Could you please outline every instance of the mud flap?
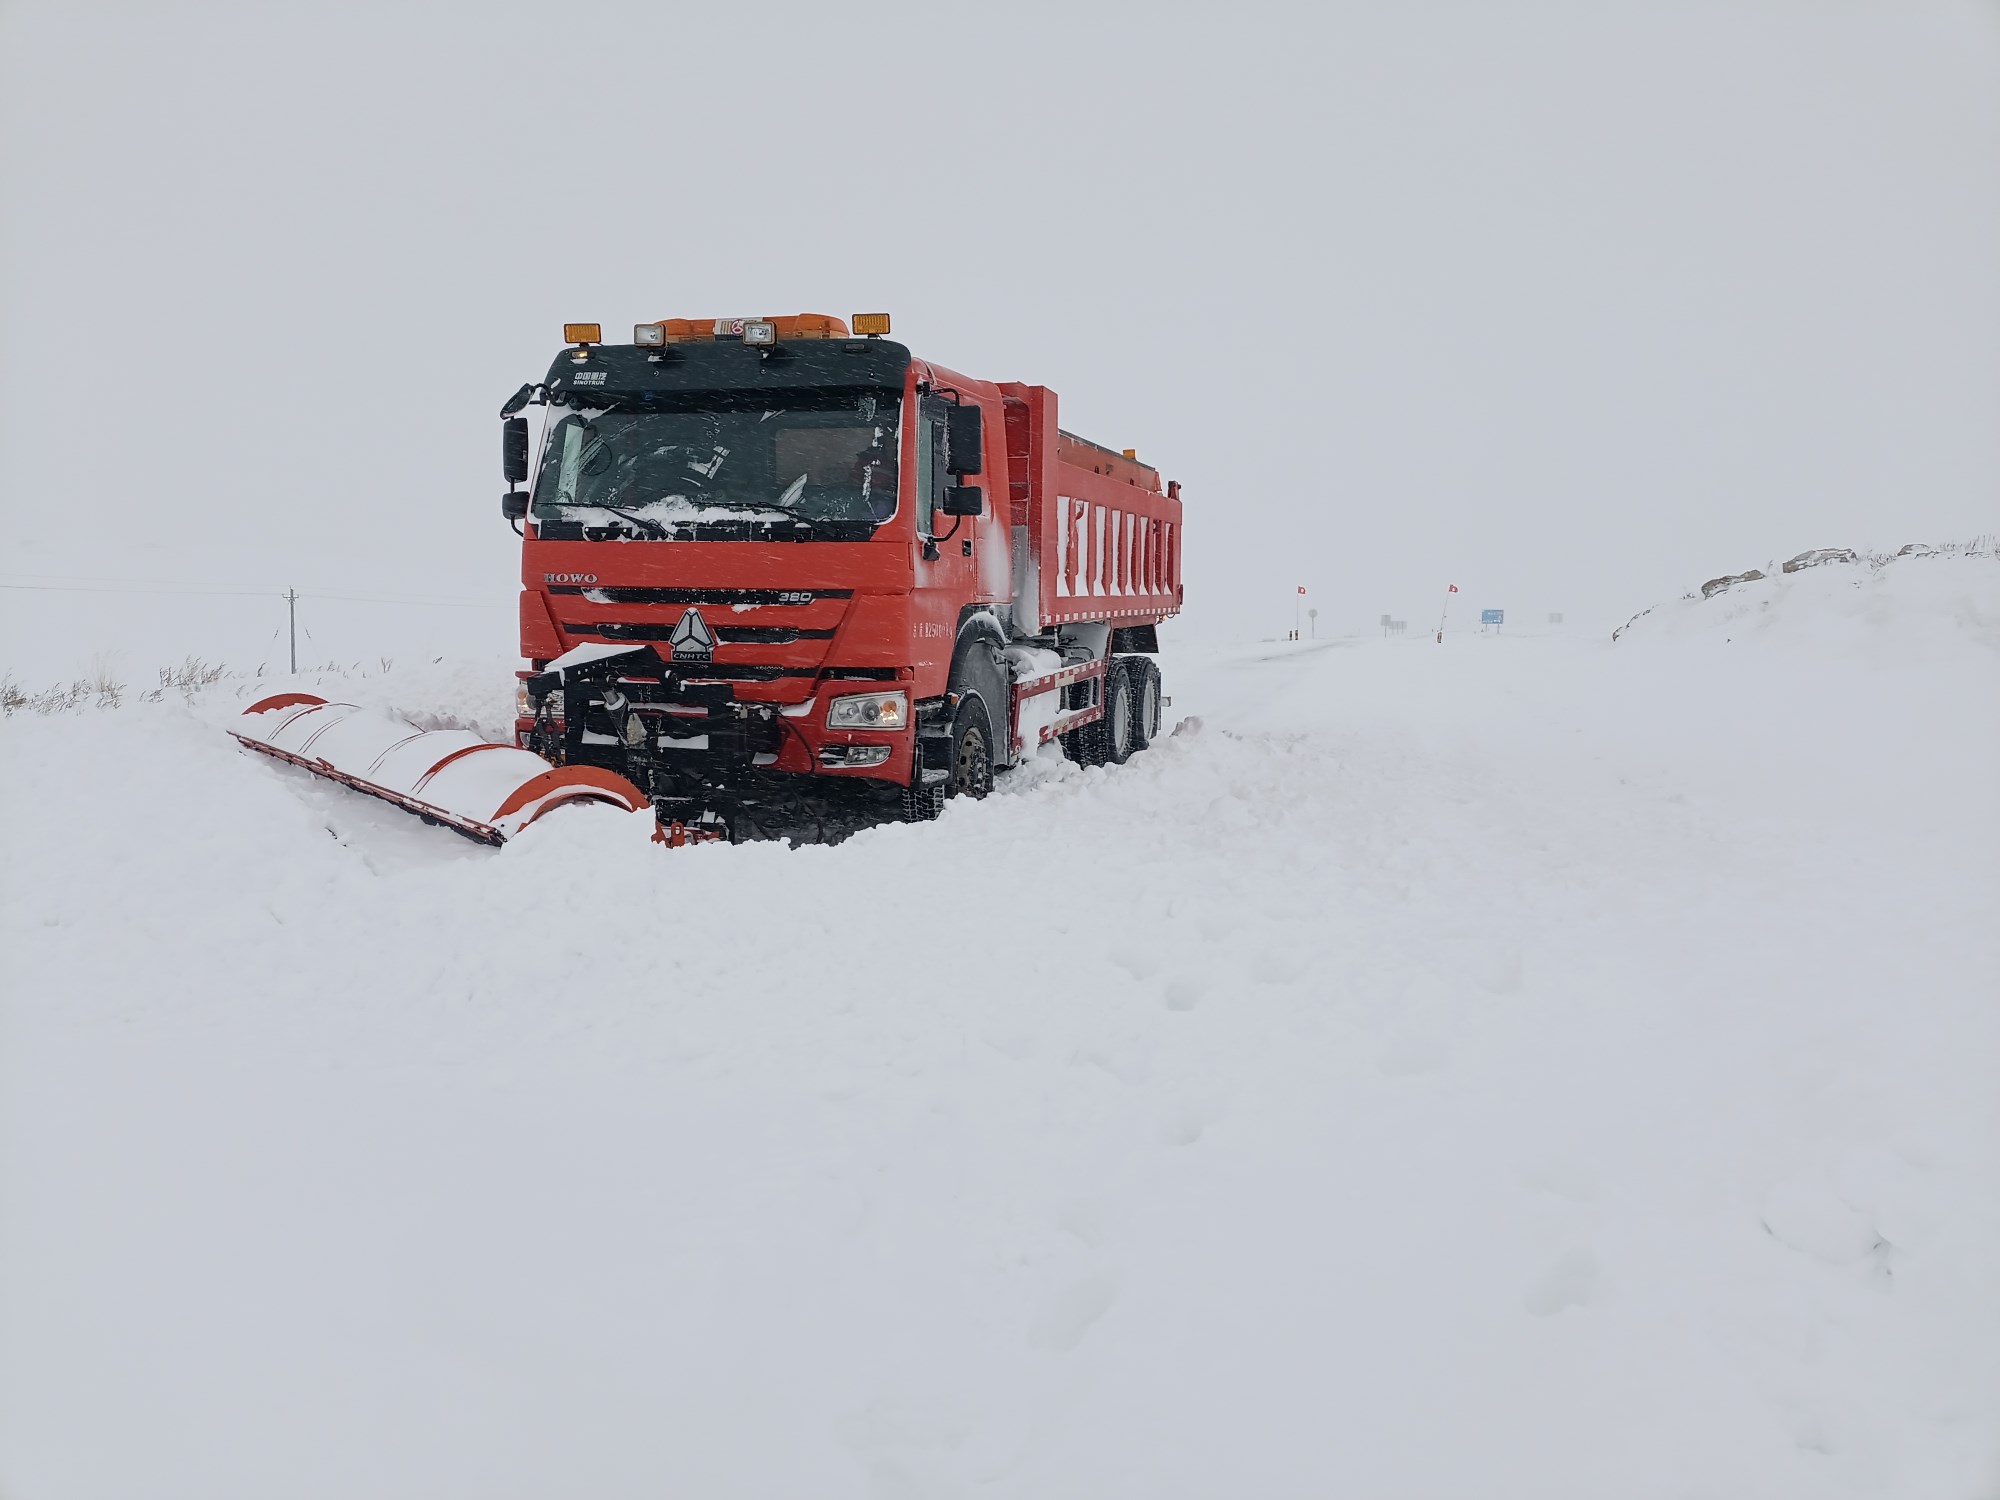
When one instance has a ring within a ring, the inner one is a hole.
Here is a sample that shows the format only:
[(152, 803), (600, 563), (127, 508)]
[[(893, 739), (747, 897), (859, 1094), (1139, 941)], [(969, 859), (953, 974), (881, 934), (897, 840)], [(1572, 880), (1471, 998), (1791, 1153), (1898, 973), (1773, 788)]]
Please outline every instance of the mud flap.
[(919, 785), (933, 785), (947, 780), (952, 768), (953, 742), (949, 734), (938, 735), (924, 734), (917, 739)]

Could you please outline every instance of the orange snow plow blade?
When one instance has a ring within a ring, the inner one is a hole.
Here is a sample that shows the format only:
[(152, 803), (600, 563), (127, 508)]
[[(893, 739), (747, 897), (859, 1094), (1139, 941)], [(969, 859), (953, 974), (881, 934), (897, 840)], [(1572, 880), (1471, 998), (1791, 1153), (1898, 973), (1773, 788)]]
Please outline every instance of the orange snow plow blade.
[(633, 812), (649, 810), (647, 797), (627, 779), (597, 767), (554, 767), (528, 750), (485, 741), (465, 730), (425, 731), (394, 716), (301, 693), (282, 693), (248, 706), (233, 736), (244, 745), (497, 847), (553, 807), (576, 802), (603, 802)]

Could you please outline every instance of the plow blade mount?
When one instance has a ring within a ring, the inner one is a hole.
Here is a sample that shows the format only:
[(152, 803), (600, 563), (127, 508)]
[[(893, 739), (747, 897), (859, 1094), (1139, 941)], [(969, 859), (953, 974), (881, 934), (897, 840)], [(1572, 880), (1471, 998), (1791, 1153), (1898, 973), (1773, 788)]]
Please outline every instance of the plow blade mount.
[(254, 702), (244, 712), (233, 737), (247, 747), (298, 766), (488, 844), (499, 845), (554, 806), (577, 802), (604, 802), (634, 812), (649, 809), (647, 797), (627, 779), (597, 767), (556, 767), (525, 749), (487, 742), (464, 730), (425, 731), (395, 716), (301, 693), (283, 693)]

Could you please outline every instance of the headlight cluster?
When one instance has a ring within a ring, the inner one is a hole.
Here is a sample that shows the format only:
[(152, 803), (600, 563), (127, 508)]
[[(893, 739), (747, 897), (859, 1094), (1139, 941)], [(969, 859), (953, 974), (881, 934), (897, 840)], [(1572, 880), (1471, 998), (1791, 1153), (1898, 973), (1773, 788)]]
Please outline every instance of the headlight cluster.
[(829, 704), (826, 722), (829, 729), (898, 730), (907, 725), (907, 697), (902, 691), (835, 697)]

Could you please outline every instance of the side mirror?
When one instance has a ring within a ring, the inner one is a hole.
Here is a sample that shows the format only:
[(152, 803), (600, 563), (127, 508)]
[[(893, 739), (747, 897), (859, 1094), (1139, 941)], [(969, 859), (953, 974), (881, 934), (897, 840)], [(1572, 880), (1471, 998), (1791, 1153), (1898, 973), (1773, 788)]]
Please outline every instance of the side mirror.
[(945, 489), (939, 507), (943, 514), (955, 517), (977, 517), (984, 513), (984, 491), (982, 487), (961, 485)]
[(983, 472), (983, 413), (979, 407), (972, 405), (956, 405), (947, 410), (947, 448), (946, 471), (954, 476)]
[(501, 504), (502, 517), (510, 522), (519, 522), (525, 519), (528, 511), (529, 493), (521, 490), (513, 490), (503, 494)]
[(510, 417), (503, 422), (503, 476), (510, 485), (517, 485), (526, 481), (529, 473), (529, 432), (527, 419), (520, 417)]

